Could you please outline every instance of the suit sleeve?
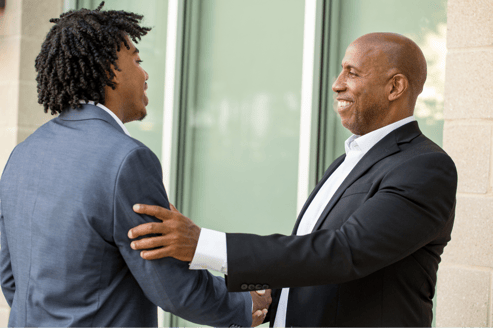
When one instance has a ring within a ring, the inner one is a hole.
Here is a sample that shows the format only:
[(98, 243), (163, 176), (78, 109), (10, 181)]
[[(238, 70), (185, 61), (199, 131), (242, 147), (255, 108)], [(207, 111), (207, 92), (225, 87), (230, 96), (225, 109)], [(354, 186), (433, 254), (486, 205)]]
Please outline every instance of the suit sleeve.
[(261, 236), (245, 234), (227, 234), (228, 272), (228, 287), (230, 291), (240, 291), (242, 284), (255, 283), (268, 284), (271, 288), (296, 287), (341, 283), (361, 278), (408, 256), (440, 236), (453, 222), (457, 176), (455, 166), (447, 154), (435, 152), (416, 156), (389, 171), (379, 183), (378, 191), (352, 213), (339, 229), (329, 230), (320, 230), (304, 236), (287, 236), (279, 235)]
[(13, 301), (15, 290), (15, 282), (13, 274), (11, 261), (10, 254), (5, 231), (5, 227), (4, 218), (1, 214), (1, 199), (0, 202), (0, 221), (1, 227), (0, 236), (1, 240), (0, 259), (0, 271), (1, 283), (2, 291), (4, 295), (9, 306), (11, 307)]
[(132, 151), (125, 159), (121, 165), (116, 182), (114, 200), (114, 238), (119, 249), (130, 270), (149, 300), (166, 311), (170, 312), (194, 323), (215, 326), (229, 326), (234, 325), (251, 326), (251, 297), (249, 293), (228, 293), (224, 279), (211, 275), (207, 270), (189, 270), (189, 264), (170, 258), (151, 261), (143, 260), (140, 256), (140, 252), (130, 249), (130, 240), (127, 236), (128, 230), (140, 224), (153, 221), (158, 222), (156, 218), (137, 214), (132, 210), (132, 206), (137, 203), (163, 206), (169, 208), (167, 196), (162, 181), (162, 170), (158, 159), (147, 147), (141, 147)]
[[(0, 279), (2, 291), (9, 306), (11, 307), (12, 305), (15, 292), (15, 282), (13, 274), (11, 259), (7, 240), (7, 236), (6, 232), (5, 227), (4, 217), (2, 213), (1, 194), (0, 195), (0, 246), (1, 244), (0, 253)], [(4, 170), (7, 168), (9, 162), (12, 155), (15, 151), (15, 148), (10, 155)]]

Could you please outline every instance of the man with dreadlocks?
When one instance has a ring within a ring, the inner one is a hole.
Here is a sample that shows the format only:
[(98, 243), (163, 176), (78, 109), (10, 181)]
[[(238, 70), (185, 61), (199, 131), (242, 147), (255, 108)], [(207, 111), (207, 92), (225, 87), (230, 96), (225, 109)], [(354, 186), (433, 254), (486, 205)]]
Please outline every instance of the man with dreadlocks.
[(130, 248), (127, 232), (132, 226), (158, 220), (132, 212), (132, 205), (141, 201), (170, 208), (162, 180), (162, 170), (158, 159), (145, 145), (130, 137), (123, 123), (141, 119), (146, 115), (148, 75), (140, 65), (139, 51), (134, 44), (151, 29), (138, 26), (142, 16), (122, 11), (101, 11), (104, 2), (95, 10), (70, 11), (51, 21), (55, 24), (48, 34), (36, 61), (39, 103), (58, 116), (41, 127), (14, 149), (5, 168), (0, 184), (1, 214), (1, 244), (0, 269), (2, 290), (11, 308), (8, 326), (157, 326), (157, 306), (195, 323), (218, 326), (252, 325), (252, 296), (255, 302), (254, 310), (267, 307), (271, 296), (262, 297), (245, 293), (228, 293), (223, 279), (213, 276), (205, 270), (189, 270), (189, 265), (171, 258), (147, 262)]

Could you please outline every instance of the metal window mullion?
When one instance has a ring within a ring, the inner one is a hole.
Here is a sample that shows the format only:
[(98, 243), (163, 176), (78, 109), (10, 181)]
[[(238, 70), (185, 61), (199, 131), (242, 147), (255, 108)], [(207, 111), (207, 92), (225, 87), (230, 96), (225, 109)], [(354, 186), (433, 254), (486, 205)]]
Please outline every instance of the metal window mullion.
[[(163, 124), (162, 145), (162, 157), (161, 161), (163, 172), (163, 182), (168, 194), (170, 202), (176, 204), (177, 186), (177, 180), (173, 178), (177, 176), (179, 123), (180, 113), (181, 89), (181, 77), (183, 49), (184, 17), (184, 2), (180, 0), (168, 0), (167, 32), (166, 41), (165, 75), (164, 84)], [(172, 314), (163, 311), (159, 308), (158, 313), (158, 327), (171, 326), (174, 320)]]
[(300, 129), (298, 171), (297, 206), (297, 213), (299, 213), (309, 194), (312, 187), (311, 182), (314, 178), (316, 174), (318, 126), (319, 119), (318, 114), (320, 99), (320, 90), (321, 76), (320, 72), (321, 54), (320, 49), (323, 24), (323, 10), (325, 0), (305, 0), (305, 7), (303, 49), (302, 78), (301, 96)]

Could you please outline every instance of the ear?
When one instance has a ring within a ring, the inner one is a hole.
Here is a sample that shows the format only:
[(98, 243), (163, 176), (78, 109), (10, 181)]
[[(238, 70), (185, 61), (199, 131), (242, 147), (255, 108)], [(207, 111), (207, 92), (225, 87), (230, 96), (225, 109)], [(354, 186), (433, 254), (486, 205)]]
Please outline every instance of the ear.
[(395, 74), (391, 79), (389, 82), (390, 86), (390, 92), (388, 98), (389, 101), (394, 101), (396, 100), (403, 95), (408, 88), (409, 86), (409, 82), (406, 76), (402, 74)]
[(112, 82), (116, 83), (114, 84), (119, 84), (121, 76), (120, 75), (120, 71), (116, 68), (114, 67), (116, 66), (111, 65), (111, 69), (112, 69), (114, 75), (112, 79)]

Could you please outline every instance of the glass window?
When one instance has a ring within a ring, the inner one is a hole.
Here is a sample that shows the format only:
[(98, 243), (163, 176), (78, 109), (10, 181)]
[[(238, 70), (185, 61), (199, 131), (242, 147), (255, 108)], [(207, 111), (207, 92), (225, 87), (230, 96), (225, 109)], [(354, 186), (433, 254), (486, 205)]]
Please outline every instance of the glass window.
[(187, 170), (183, 176), (184, 184), (183, 211), (201, 226), (231, 232), (251, 232), (263, 234), (278, 232), (289, 234), (296, 219), (296, 207), (302, 55), (303, 47), (304, 2), (296, 0), (205, 0), (192, 3), (198, 6), (193, 23), (196, 37), (191, 39), (190, 72), (187, 88), (186, 122), (187, 136), (186, 146)]

